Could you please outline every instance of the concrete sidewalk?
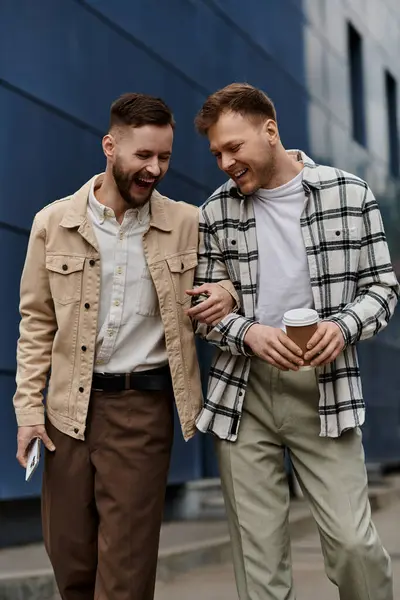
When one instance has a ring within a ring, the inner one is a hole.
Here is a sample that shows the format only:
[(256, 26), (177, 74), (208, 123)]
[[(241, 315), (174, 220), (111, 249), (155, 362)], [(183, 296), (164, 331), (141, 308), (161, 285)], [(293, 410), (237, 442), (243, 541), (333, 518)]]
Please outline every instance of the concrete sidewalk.
[[(175, 600), (179, 598), (186, 600), (238, 600), (233, 567), (231, 561), (224, 564), (211, 565), (196, 569), (178, 576), (167, 582), (157, 581), (155, 600)], [(309, 533), (294, 540), (292, 544), (292, 560), (296, 600), (338, 600), (338, 590), (327, 578), (325, 571), (318, 533), (315, 527), (313, 532)], [(400, 500), (374, 514), (374, 521), (385, 548), (391, 556), (394, 579), (394, 596), (395, 600), (400, 600)]]
[[(198, 567), (220, 564), (230, 561), (230, 546), (226, 521), (224, 515), (223, 503), (218, 481), (194, 483), (188, 486), (189, 503), (192, 507), (186, 516), (188, 520), (164, 523), (161, 532), (158, 572), (158, 580), (164, 582)], [(42, 544), (35, 544), (0, 551), (0, 600), (56, 600), (57, 594), (51, 567)], [(296, 540), (314, 530), (315, 526), (307, 506), (302, 500), (294, 500), (291, 505), (290, 524), (292, 540)], [(370, 497), (373, 511), (385, 507), (400, 499), (400, 477), (392, 477), (384, 479), (384, 485), (370, 488)], [(193, 510), (193, 498), (197, 504), (196, 510)]]

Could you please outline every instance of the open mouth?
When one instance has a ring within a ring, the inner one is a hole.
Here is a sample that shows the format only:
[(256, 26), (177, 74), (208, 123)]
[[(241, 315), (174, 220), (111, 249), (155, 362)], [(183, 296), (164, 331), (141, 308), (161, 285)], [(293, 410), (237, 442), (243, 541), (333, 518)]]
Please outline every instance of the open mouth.
[(156, 180), (156, 178), (142, 177), (135, 177), (134, 179), (134, 183), (139, 187), (143, 189), (149, 189), (155, 184)]
[(236, 181), (241, 181), (244, 177), (248, 171), (248, 169), (246, 168), (244, 169), (243, 169), (234, 174), (234, 177)]

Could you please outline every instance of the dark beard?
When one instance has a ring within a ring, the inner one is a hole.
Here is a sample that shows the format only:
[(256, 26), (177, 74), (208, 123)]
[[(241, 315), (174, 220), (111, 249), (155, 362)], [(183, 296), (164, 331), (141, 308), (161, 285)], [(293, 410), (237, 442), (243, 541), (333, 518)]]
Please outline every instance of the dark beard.
[(139, 208), (143, 206), (147, 203), (151, 196), (157, 183), (157, 179), (154, 183), (148, 190), (148, 195), (144, 200), (143, 198), (137, 199), (131, 193), (131, 187), (135, 180), (141, 173), (136, 173), (132, 174), (124, 172), (117, 164), (114, 164), (112, 169), (113, 177), (119, 192), (124, 201), (131, 207), (135, 208)]

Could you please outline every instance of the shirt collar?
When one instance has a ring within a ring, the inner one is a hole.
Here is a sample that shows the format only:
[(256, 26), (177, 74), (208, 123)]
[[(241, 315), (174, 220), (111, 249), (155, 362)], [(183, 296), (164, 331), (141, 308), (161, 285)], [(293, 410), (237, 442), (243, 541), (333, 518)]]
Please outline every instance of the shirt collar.
[(318, 189), (321, 188), (321, 184), (319, 170), (317, 164), (301, 150), (296, 149), (294, 150), (289, 150), (287, 151), (290, 156), (296, 160), (303, 163), (304, 167), (303, 172), (303, 183), (307, 186), (313, 187)]

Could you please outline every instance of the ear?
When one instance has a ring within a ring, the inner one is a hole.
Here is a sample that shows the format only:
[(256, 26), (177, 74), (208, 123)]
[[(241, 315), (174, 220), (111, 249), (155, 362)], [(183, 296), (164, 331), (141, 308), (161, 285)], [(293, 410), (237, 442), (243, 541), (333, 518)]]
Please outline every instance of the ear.
[(272, 119), (268, 119), (264, 124), (264, 131), (270, 143), (271, 144), (275, 146), (279, 139), (279, 133), (277, 123)]
[(103, 151), (107, 159), (111, 159), (114, 157), (116, 144), (114, 137), (110, 134), (108, 134), (103, 137), (102, 144)]

